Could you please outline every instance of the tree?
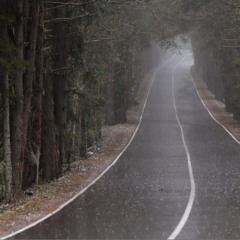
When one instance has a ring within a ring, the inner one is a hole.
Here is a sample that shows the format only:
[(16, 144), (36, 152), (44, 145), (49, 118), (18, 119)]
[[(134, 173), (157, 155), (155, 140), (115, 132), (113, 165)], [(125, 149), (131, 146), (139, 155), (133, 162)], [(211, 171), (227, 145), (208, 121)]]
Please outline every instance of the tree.
[(18, 195), (21, 193), (22, 177), (23, 168), (24, 160), (23, 132), (23, 101), (24, 97), (23, 92), (23, 72), (24, 72), (22, 64), (24, 60), (23, 45), (24, 47), (23, 28), (23, 10), (24, 12), (23, 5), (23, 0), (16, 0), (14, 4), (14, 15), (15, 19), (14, 24), (14, 40), (16, 47), (15, 56), (14, 56), (16, 60), (20, 65), (14, 74), (13, 79), (14, 98), (14, 103), (11, 107), (11, 139), (12, 143), (11, 148), (11, 152), (13, 172), (13, 189), (14, 195)]
[(134, 103), (138, 87), (142, 77), (154, 65), (148, 64), (144, 61), (146, 49), (151, 49), (151, 41), (161, 36), (164, 43), (170, 43), (164, 35), (163, 26), (159, 32), (157, 24), (151, 24), (156, 17), (153, 13), (155, 5), (145, 1), (130, 1), (66, 0), (60, 1), (24, 0), (8, 1), (4, 0), (3, 8), (0, 12), (0, 24), (2, 31), (0, 38), (0, 75), (2, 79), (0, 97), (0, 122), (1, 126), (0, 133), (4, 140), (0, 145), (0, 149), (4, 156), (0, 163), (4, 162), (5, 188), (5, 196), (16, 198), (28, 187), (40, 181), (50, 181), (58, 177), (64, 172), (66, 162), (69, 165), (72, 160), (87, 157), (89, 149), (101, 141), (101, 127), (105, 120), (109, 124), (114, 124), (126, 122), (126, 111)]
[(12, 188), (12, 174), (11, 151), (10, 127), (10, 102), (9, 97), (10, 99), (9, 80), (9, 74), (13, 67), (12, 64), (11, 54), (13, 50), (13, 47), (9, 40), (7, 29), (7, 24), (8, 20), (7, 20), (10, 15), (8, 11), (9, 9), (8, 3), (4, 1), (2, 11), (0, 9), (0, 17), (1, 15), (0, 25), (2, 30), (2, 34), (0, 38), (0, 74), (3, 80), (0, 86), (1, 92), (1, 96), (3, 112), (3, 153), (4, 163), (5, 177), (4, 181), (5, 187), (5, 192), (7, 199), (11, 198), (13, 189)]
[[(239, 72), (238, 67), (238, 62), (239, 48), (237, 38), (239, 34), (239, 14), (238, 9), (239, 5), (238, 1), (232, 0), (228, 1), (224, 0), (218, 1), (215, 0), (198, 2), (189, 0), (187, 1), (172, 1), (170, 5), (172, 9), (165, 10), (171, 19), (175, 19), (179, 23), (176, 23), (177, 28), (188, 34), (191, 39), (193, 49), (195, 64), (195, 68), (218, 100), (225, 102), (226, 110), (230, 112), (235, 112), (236, 104), (234, 103), (236, 98), (236, 88), (239, 84), (238, 77)], [(175, 18), (171, 17), (175, 14)]]

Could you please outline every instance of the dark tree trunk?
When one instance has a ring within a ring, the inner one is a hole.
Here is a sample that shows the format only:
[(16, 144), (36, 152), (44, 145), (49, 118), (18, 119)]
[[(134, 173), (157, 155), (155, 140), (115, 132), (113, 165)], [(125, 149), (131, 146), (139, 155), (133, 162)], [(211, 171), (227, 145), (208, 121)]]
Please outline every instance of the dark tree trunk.
[(30, 121), (30, 115), (31, 113), (33, 89), (32, 88), (35, 76), (35, 62), (37, 41), (39, 20), (39, 16), (40, 0), (38, 0), (33, 3), (31, 1), (28, 8), (28, 16), (29, 20), (26, 29), (26, 37), (28, 45), (27, 44), (25, 55), (25, 59), (27, 62), (27, 68), (23, 76), (24, 101), (23, 108), (23, 147), (25, 151), (24, 157), (25, 159), (24, 163), (23, 178), (23, 182), (22, 184), (23, 188), (28, 187), (34, 183), (36, 178), (37, 173), (36, 168), (37, 168), (36, 164), (36, 160), (32, 151), (31, 139), (32, 131), (32, 127)]
[[(13, 80), (13, 87), (15, 95), (15, 100), (11, 107), (11, 137), (12, 141), (11, 150), (12, 155), (11, 155), (13, 171), (13, 193), (16, 198), (21, 192), (22, 180), (22, 176), (24, 160), (23, 134), (23, 85), (23, 69), (19, 68), (14, 75)], [(23, 60), (23, 45), (24, 41), (23, 36), (23, 0), (15, 0), (15, 32), (16, 54), (16, 59), (20, 64)]]
[[(0, 77), (1, 77), (0, 86), (0, 106), (2, 109), (3, 117), (0, 121), (2, 129), (1, 128), (2, 132), (3, 140), (2, 138), (3, 143), (3, 147), (2, 152), (3, 150), (4, 172), (4, 182), (3, 184), (1, 180), (0, 186), (1, 185), (2, 187), (4, 183), (4, 190), (2, 191), (1, 189), (1, 193), (7, 200), (11, 199), (13, 190), (12, 187), (12, 173), (11, 150), (11, 143), (10, 120), (10, 97), (9, 76), (8, 69), (6, 69), (2, 65), (0, 69), (1, 74)], [(0, 27), (2, 31), (1, 35), (2, 33), (1, 39), (5, 44), (9, 44), (9, 40), (10, 40), (7, 33), (7, 25), (4, 21), (0, 21)], [(2, 53), (1, 57), (5, 57), (8, 58)], [(3, 175), (2, 171), (0, 175)]]
[(38, 184), (39, 170), (40, 155), (41, 149), (41, 140), (42, 118), (42, 105), (43, 83), (43, 30), (44, 26), (43, 19), (43, 7), (41, 3), (40, 4), (39, 22), (38, 31), (37, 45), (36, 54), (36, 62), (35, 60), (36, 71), (35, 80), (33, 84), (33, 102), (32, 107), (33, 105), (32, 114), (32, 149), (34, 157), (36, 164), (37, 173), (36, 174), (36, 184)]
[(222, 65), (223, 67), (222, 58), (222, 51), (221, 44), (217, 44), (219, 45), (214, 49), (214, 57), (215, 61), (214, 62), (214, 69), (215, 77), (214, 75), (215, 87), (214, 92), (216, 99), (223, 102), (224, 100), (223, 82), (222, 71)]
[(43, 174), (43, 180), (50, 181), (58, 177), (59, 175), (58, 159), (56, 143), (54, 112), (53, 91), (53, 82), (52, 77), (50, 73), (49, 59), (46, 59), (45, 63), (46, 65), (46, 69), (47, 73), (44, 78), (43, 83), (44, 92), (43, 101), (42, 127), (42, 137), (41, 152), (41, 156), (40, 161)]
[[(53, 63), (55, 72), (54, 77), (54, 94), (55, 114), (55, 118), (56, 124), (58, 129), (57, 138), (59, 157), (59, 171), (61, 171), (62, 165), (65, 161), (66, 154), (65, 151), (65, 143), (66, 121), (66, 113), (67, 109), (66, 98), (67, 83), (66, 78), (66, 73), (63, 69), (67, 66), (67, 47), (65, 43), (65, 25), (60, 22), (55, 23), (53, 28), (54, 30), (54, 65)], [(59, 18), (64, 17), (64, 12), (63, 8), (59, 8), (55, 10), (54, 17)]]
[(115, 69), (114, 67), (115, 72), (114, 79), (114, 108), (115, 120), (115, 124), (123, 123), (127, 122), (127, 118), (126, 113), (127, 109), (126, 102), (126, 95), (125, 97), (126, 91), (125, 72), (124, 65), (121, 63), (115, 63)]
[(126, 68), (125, 73), (126, 91), (125, 95), (126, 101), (126, 107), (127, 109), (132, 106), (133, 102), (133, 87), (135, 83), (133, 81), (132, 73), (133, 69), (132, 65), (133, 57), (132, 52), (130, 50), (129, 46), (127, 45), (125, 52), (125, 59)]
[(224, 86), (224, 91), (225, 99), (226, 111), (231, 112), (233, 112), (233, 104), (234, 88), (235, 88), (237, 84), (237, 80), (234, 75), (234, 71), (232, 61), (233, 63), (232, 54), (232, 50), (228, 50), (230, 49), (224, 51), (223, 64), (223, 68)]
[(87, 157), (87, 140), (86, 127), (86, 123), (85, 114), (83, 110), (81, 120), (81, 143), (80, 152), (80, 156), (82, 159), (86, 159)]
[(10, 129), (10, 117), (9, 92), (9, 82), (8, 73), (5, 73), (4, 78), (4, 90), (3, 94), (4, 98), (4, 111), (3, 130), (3, 134), (4, 154), (5, 173), (5, 177), (6, 198), (9, 199), (12, 197), (12, 172), (11, 153), (11, 148)]
[(108, 70), (109, 77), (110, 78), (106, 79), (105, 86), (106, 106), (106, 122), (108, 125), (112, 125), (115, 123), (114, 112), (114, 98), (113, 100), (114, 94), (114, 84), (113, 79), (114, 71), (113, 64), (110, 63), (109, 66), (109, 72)]
[(40, 1), (35, 1), (34, 3), (30, 3), (29, 10), (29, 15), (28, 32), (27, 40), (28, 44), (26, 51), (26, 55), (27, 67), (23, 80), (24, 95), (23, 116), (23, 147), (25, 148), (26, 146), (28, 133), (29, 119), (30, 114), (31, 110), (32, 88), (35, 69), (35, 57), (36, 51), (37, 37), (39, 21), (39, 7)]

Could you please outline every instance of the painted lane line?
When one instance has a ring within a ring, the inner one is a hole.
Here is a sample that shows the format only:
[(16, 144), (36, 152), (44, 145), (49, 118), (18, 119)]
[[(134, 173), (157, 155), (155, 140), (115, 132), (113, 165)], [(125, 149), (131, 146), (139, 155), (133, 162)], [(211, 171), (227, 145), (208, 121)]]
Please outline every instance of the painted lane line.
[(227, 128), (216, 119), (206, 105), (203, 99), (202, 99), (198, 90), (192, 76), (190, 72), (190, 69), (189, 71), (189, 75), (196, 91), (199, 98), (201, 102), (213, 120), (223, 128), (233, 139), (233, 140), (239, 144), (240, 144), (240, 142)]
[(174, 72), (185, 59), (186, 58), (182, 58), (182, 60), (173, 68), (172, 73), (172, 91), (173, 101), (176, 117), (176, 119), (180, 128), (181, 132), (182, 139), (183, 143), (186, 153), (187, 157), (189, 174), (190, 180), (190, 184), (191, 188), (188, 203), (185, 210), (183, 215), (180, 221), (174, 230), (168, 238), (168, 240), (171, 240), (176, 239), (176, 238), (180, 233), (185, 225), (188, 219), (192, 209), (195, 197), (196, 189), (193, 172), (192, 167), (190, 154), (187, 146), (186, 142), (182, 125), (179, 119), (178, 113), (177, 111), (175, 95), (174, 90)]
[(157, 72), (166, 65), (173, 59), (172, 55), (167, 61), (162, 64), (160, 64), (158, 68), (154, 71), (151, 78), (151, 82), (143, 107), (141, 117), (140, 117), (138, 125), (135, 130), (131, 138), (128, 143), (120, 153), (110, 165), (100, 174), (90, 183), (84, 188), (74, 196), (66, 202), (57, 208), (57, 209), (38, 220), (31, 224), (12, 233), (8, 235), (1, 238), (0, 239), (3, 240), (10, 238), (22, 232), (35, 226), (40, 223), (49, 218), (61, 210), (85, 192), (101, 178), (116, 164), (119, 159), (129, 146), (132, 142), (141, 124), (143, 115), (148, 99), (150, 91), (156, 76)]

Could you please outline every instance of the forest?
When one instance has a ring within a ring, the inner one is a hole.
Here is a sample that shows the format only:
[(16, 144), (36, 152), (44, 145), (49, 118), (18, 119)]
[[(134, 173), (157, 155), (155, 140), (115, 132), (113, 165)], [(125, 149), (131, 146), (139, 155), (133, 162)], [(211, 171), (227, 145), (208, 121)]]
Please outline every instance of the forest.
[[(32, 185), (51, 181), (61, 176), (65, 168), (73, 161), (83, 161), (87, 156), (87, 150), (101, 140), (101, 127), (105, 124), (112, 125), (127, 122), (126, 112), (128, 108), (136, 103), (136, 95), (143, 76), (154, 67), (157, 60), (154, 44), (166, 49), (179, 49), (178, 42), (179, 38), (191, 42), (195, 63), (194, 71), (204, 80), (217, 99), (225, 103), (226, 109), (236, 120), (240, 120), (240, 93), (239, 72), (240, 57), (239, 53), (240, 43), (239, 34), (240, 28), (239, 1), (233, 0), (130, 0), (5, 0), (1, 0), (0, 19), (1, 30), (0, 39), (0, 167), (0, 198), (10, 200), (21, 195), (24, 189)], [(155, 61), (150, 61), (146, 56), (150, 54)]]

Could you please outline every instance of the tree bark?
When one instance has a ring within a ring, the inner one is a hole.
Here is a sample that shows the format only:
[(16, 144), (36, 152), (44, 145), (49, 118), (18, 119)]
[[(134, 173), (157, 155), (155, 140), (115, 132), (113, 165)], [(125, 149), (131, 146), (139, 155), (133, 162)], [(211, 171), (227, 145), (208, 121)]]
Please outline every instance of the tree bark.
[(36, 67), (36, 73), (35, 80), (33, 84), (33, 88), (34, 94), (33, 98), (32, 129), (32, 148), (34, 157), (36, 164), (37, 169), (36, 178), (36, 183), (38, 186), (39, 178), (39, 166), (41, 150), (41, 142), (42, 120), (42, 105), (43, 83), (43, 31), (44, 27), (43, 16), (43, 14), (44, 16), (42, 3), (40, 3), (39, 18), (38, 35), (37, 40), (36, 59), (35, 63)]
[[(62, 165), (65, 161), (66, 154), (65, 151), (65, 143), (66, 121), (66, 109), (67, 111), (66, 102), (66, 92), (67, 88), (66, 73), (65, 71), (59, 71), (54, 74), (54, 98), (55, 114), (55, 118), (56, 124), (58, 128), (57, 138), (59, 157), (59, 171), (63, 170), (62, 169)], [(53, 27), (54, 33), (54, 44), (55, 48), (54, 53), (55, 53), (54, 58), (54, 69), (61, 69), (67, 66), (67, 47), (65, 43), (65, 27), (64, 23), (56, 22)], [(54, 17), (58, 18), (59, 17), (64, 17), (64, 8), (59, 8), (54, 11)]]
[(115, 63), (115, 67), (114, 69), (115, 73), (114, 78), (114, 108), (115, 120), (115, 124), (118, 124), (127, 122), (126, 109), (127, 111), (126, 100), (126, 90), (125, 73), (125, 69), (123, 63)]
[(108, 125), (112, 125), (115, 123), (114, 112), (114, 98), (113, 100), (114, 94), (114, 82), (113, 78), (114, 72), (114, 68), (112, 63), (109, 63), (109, 69), (108, 73), (110, 77), (107, 79), (106, 80), (105, 84), (105, 88), (106, 104), (106, 122)]
[(23, 116), (23, 145), (24, 149), (26, 147), (28, 132), (29, 121), (29, 117), (31, 109), (32, 89), (33, 82), (35, 70), (35, 59), (36, 51), (37, 39), (39, 20), (39, 11), (40, 1), (35, 1), (34, 3), (30, 2), (29, 11), (29, 15), (28, 34), (27, 38), (28, 40), (28, 46), (26, 50), (26, 54), (27, 68), (23, 79), (24, 95)]
[(49, 56), (48, 59), (45, 59), (46, 69), (47, 73), (43, 81), (44, 94), (43, 99), (43, 103), (44, 109), (43, 107), (42, 122), (42, 131), (41, 156), (40, 160), (41, 164), (41, 167), (43, 171), (43, 180), (49, 181), (53, 180), (59, 176), (58, 161), (57, 149), (56, 144), (56, 140), (54, 112), (53, 91), (53, 81), (50, 72)]
[[(13, 194), (16, 198), (20, 193), (21, 195), (22, 177), (24, 159), (23, 136), (23, 131), (22, 133), (23, 125), (23, 70), (20, 66), (13, 77), (13, 87), (15, 95), (15, 100), (12, 106), (11, 111), (11, 136), (12, 142), (11, 149), (12, 155), (11, 155), (13, 171)], [(23, 62), (23, 45), (24, 41), (23, 36), (23, 0), (15, 0), (15, 31), (16, 55), (16, 60), (19, 64)]]
[(80, 156), (82, 159), (86, 159), (87, 157), (87, 141), (86, 126), (86, 119), (84, 111), (82, 111), (81, 124), (81, 139), (80, 152)]
[(234, 71), (232, 62), (233, 62), (232, 56), (233, 58), (232, 50), (225, 50), (223, 56), (223, 68), (224, 86), (224, 97), (225, 101), (226, 111), (232, 113), (233, 111), (233, 104), (234, 90), (237, 85), (237, 80), (234, 75)]
[(3, 132), (4, 152), (5, 175), (5, 179), (6, 195), (7, 199), (11, 198), (12, 194), (12, 172), (11, 153), (11, 148), (10, 129), (10, 116), (9, 97), (9, 82), (8, 75), (9, 74), (5, 73), (4, 80), (4, 115)]

